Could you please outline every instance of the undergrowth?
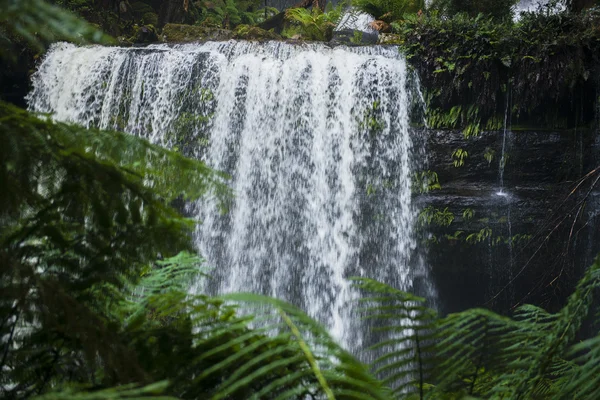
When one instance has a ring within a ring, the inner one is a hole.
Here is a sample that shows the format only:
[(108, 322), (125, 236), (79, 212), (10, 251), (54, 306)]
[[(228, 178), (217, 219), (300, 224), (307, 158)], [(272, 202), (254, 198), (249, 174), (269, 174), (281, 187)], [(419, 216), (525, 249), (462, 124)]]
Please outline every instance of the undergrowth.
[(445, 18), (434, 12), (427, 15), (407, 16), (403, 22), (394, 24), (394, 29), (403, 36), (401, 48), (420, 75), (428, 108), (428, 123), (431, 128), (461, 128), (466, 136), (475, 135), (484, 130), (501, 129), (507, 117), (516, 123), (553, 128), (572, 128), (592, 123), (595, 109), (600, 47), (600, 11), (589, 10), (585, 13), (524, 13), (518, 22), (499, 22), (491, 17), (480, 16), (473, 18), (464, 13)]

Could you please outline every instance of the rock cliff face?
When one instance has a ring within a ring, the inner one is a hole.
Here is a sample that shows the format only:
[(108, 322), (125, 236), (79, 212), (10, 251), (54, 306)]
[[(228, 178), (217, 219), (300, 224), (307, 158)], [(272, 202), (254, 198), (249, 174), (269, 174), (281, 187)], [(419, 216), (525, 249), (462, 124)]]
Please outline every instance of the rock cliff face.
[[(591, 187), (598, 175), (592, 174), (577, 187), (580, 178), (599, 165), (600, 143), (599, 136), (588, 131), (551, 132), (547, 131), (529, 131), (507, 132), (488, 132), (467, 140), (460, 131), (441, 131), (427, 130), (423, 133), (427, 149), (426, 169), (437, 173), (441, 188), (416, 196), (421, 210), (421, 242), (427, 249), (428, 259), (439, 295), (443, 299), (442, 312), (451, 312), (473, 306), (489, 306), (505, 312), (523, 302), (535, 303), (554, 309), (562, 303), (584, 268), (590, 264), (600, 248), (599, 240), (600, 186)], [(462, 166), (458, 166), (460, 157), (452, 154), (457, 148), (467, 152)], [(503, 177), (499, 177), (503, 143), (505, 150), (505, 165)]]

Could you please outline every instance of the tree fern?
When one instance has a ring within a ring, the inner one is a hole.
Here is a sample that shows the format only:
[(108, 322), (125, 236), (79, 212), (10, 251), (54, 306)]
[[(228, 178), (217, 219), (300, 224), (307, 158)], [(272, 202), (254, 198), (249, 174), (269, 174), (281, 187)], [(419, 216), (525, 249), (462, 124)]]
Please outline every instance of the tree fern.
[(136, 356), (119, 337), (117, 320), (102, 305), (105, 292), (90, 290), (101, 284), (117, 292), (128, 287), (126, 283), (139, 280), (141, 271), (160, 254), (167, 256), (192, 247), (190, 232), (195, 223), (182, 218), (168, 203), (179, 194), (191, 199), (210, 192), (220, 195), (227, 192), (220, 176), (198, 162), (189, 160), (137, 138), (123, 134), (88, 130), (35, 117), (22, 110), (2, 103), (0, 107), (0, 139), (5, 144), (0, 150), (0, 186), (12, 189), (0, 191), (0, 310), (0, 333), (3, 337), (1, 366), (10, 373), (3, 376), (0, 386), (11, 387), (11, 395), (18, 396), (46, 391), (64, 373), (76, 380), (119, 383), (146, 382), (149, 377), (139, 363)]
[[(551, 373), (557, 359), (570, 355), (569, 348), (573, 343), (584, 321), (589, 315), (593, 302), (593, 294), (600, 286), (600, 259), (596, 259), (595, 263), (589, 268), (584, 276), (579, 282), (575, 291), (570, 297), (564, 308), (557, 314), (555, 322), (540, 352), (536, 357), (527, 372), (519, 383), (516, 392), (517, 397), (526, 398), (534, 393), (540, 383), (547, 374)], [(569, 371), (573, 376), (570, 380), (571, 385), (563, 389), (562, 395), (569, 393), (573, 396), (577, 391), (571, 392), (565, 389), (575, 390), (573, 383), (581, 384), (584, 388), (591, 383), (599, 386), (600, 378), (582, 380), (581, 376), (588, 376), (588, 370), (573, 367)], [(588, 352), (582, 356), (586, 363), (582, 365), (591, 368), (590, 360), (596, 363), (600, 360), (596, 358), (598, 354), (592, 346)], [(581, 397), (576, 398), (587, 398), (582, 395), (588, 391), (584, 390)], [(587, 344), (594, 344), (593, 339)], [(577, 346), (575, 351), (582, 348)]]
[[(224, 300), (239, 302), (247, 306), (254, 305), (253, 311), (260, 316), (260, 330), (274, 334), (275, 345), (270, 352), (280, 354), (282, 364), (294, 366), (290, 374), (272, 382), (254, 395), (257, 399), (273, 390), (280, 394), (275, 398), (301, 398), (309, 394), (315, 398), (340, 399), (390, 399), (390, 393), (368, 371), (365, 366), (337, 344), (323, 327), (301, 311), (285, 302), (262, 296), (250, 294), (233, 294), (222, 296)], [(249, 382), (256, 379), (260, 379), (270, 370), (267, 365), (252, 372), (251, 368), (238, 364), (242, 373), (234, 376), (241, 382)], [(236, 385), (235, 380), (223, 384), (224, 393), (214, 398), (220, 398), (231, 391), (231, 385)], [(231, 363), (237, 363), (232, 358)]]
[(343, 3), (331, 8), (324, 12), (316, 6), (310, 10), (305, 8), (290, 8), (285, 11), (285, 17), (292, 25), (292, 27), (288, 27), (284, 35), (290, 37), (296, 34), (300, 34), (304, 39), (324, 41), (329, 39), (333, 30), (341, 16), (343, 8)]
[[(13, 37), (21, 37), (31, 46), (40, 52), (50, 43), (57, 40), (66, 40), (78, 43), (110, 43), (114, 41), (108, 36), (103, 34), (100, 30), (69, 12), (42, 0), (0, 0), (0, 25)], [(7, 56), (7, 52), (14, 51), (14, 49), (0, 47), (0, 55)], [(10, 39), (4, 35), (4, 43), (9, 45)]]
[(450, 315), (440, 322), (436, 352), (445, 359), (436, 371), (436, 385), (431, 393), (434, 397), (441, 394), (458, 393), (474, 395), (484, 398), (567, 398), (596, 399), (600, 382), (594, 374), (598, 360), (597, 337), (572, 346), (584, 320), (588, 316), (592, 302), (592, 295), (600, 284), (599, 264), (597, 260), (583, 278), (563, 309), (558, 314), (550, 314), (540, 308), (528, 305), (520, 307), (516, 312), (515, 319), (500, 316), (487, 310), (477, 309)]
[(100, 390), (90, 391), (80, 389), (66, 388), (62, 390), (48, 393), (34, 398), (36, 400), (103, 400), (107, 399), (116, 400), (122, 399), (129, 400), (144, 400), (148, 399), (157, 400), (175, 400), (174, 397), (159, 395), (168, 387), (168, 382), (160, 382), (140, 387), (134, 384)]
[(424, 395), (426, 384), (431, 376), (431, 371), (434, 364), (434, 334), (436, 330), (437, 318), (435, 312), (425, 306), (425, 299), (401, 291), (379, 282), (364, 278), (355, 278), (355, 286), (365, 293), (365, 297), (361, 298), (360, 302), (365, 306), (360, 310), (365, 319), (374, 321), (377, 325), (375, 329), (382, 339), (368, 350), (377, 352), (380, 356), (375, 360), (375, 373), (382, 377), (384, 383), (394, 388), (393, 392), (398, 396), (409, 393), (416, 392), (421, 399)]

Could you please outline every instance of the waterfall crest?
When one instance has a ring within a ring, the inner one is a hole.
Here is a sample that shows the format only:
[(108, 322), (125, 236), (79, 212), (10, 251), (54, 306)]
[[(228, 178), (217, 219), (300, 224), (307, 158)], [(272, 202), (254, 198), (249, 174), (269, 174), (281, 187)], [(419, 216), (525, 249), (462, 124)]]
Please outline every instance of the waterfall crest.
[(229, 173), (235, 198), (229, 212), (221, 216), (207, 200), (190, 206), (189, 211), (200, 220), (196, 234), (198, 249), (213, 269), (209, 292), (250, 291), (271, 295), (295, 303), (327, 325), (351, 350), (368, 341), (369, 331), (362, 328), (347, 276), (367, 276), (410, 291), (416, 271), (411, 258), (415, 245), (413, 230), (416, 215), (411, 200), (411, 156), (414, 152), (409, 131), (410, 73), (395, 47), (332, 48), (322, 44), (253, 43), (232, 41), (226, 42), (138, 48), (78, 47), (68, 44), (53, 45), (33, 78), (33, 89), (28, 98), (31, 110), (52, 114), (56, 119), (100, 128), (123, 130), (202, 159), (210, 166)]

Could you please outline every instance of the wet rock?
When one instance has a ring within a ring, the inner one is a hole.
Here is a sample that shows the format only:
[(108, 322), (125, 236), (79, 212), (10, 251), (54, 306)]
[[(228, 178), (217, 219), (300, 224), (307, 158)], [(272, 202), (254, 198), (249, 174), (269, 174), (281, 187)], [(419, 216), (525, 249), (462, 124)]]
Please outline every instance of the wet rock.
[(184, 42), (209, 41), (224, 41), (232, 39), (234, 35), (233, 31), (221, 29), (179, 24), (168, 24), (164, 26), (162, 33), (162, 39), (166, 42)]
[[(513, 306), (522, 302), (534, 303), (556, 311), (600, 248), (600, 231), (596, 228), (600, 222), (600, 189), (572, 191), (576, 181), (599, 164), (600, 144), (593, 133), (581, 131), (547, 132), (526, 131), (504, 132), (485, 132), (477, 137), (465, 139), (460, 131), (425, 130), (419, 133), (426, 144), (427, 164), (424, 168), (437, 174), (441, 189), (417, 195), (415, 199), (421, 212), (422, 221), (431, 216), (434, 222), (422, 224), (419, 232), (438, 293), (443, 302), (443, 312), (451, 312), (482, 305), (509, 313)], [(461, 167), (453, 154), (458, 148), (468, 153)], [(504, 172), (501, 181), (500, 172), (503, 145), (505, 154)], [(584, 203), (586, 208), (575, 218), (579, 206)]]

